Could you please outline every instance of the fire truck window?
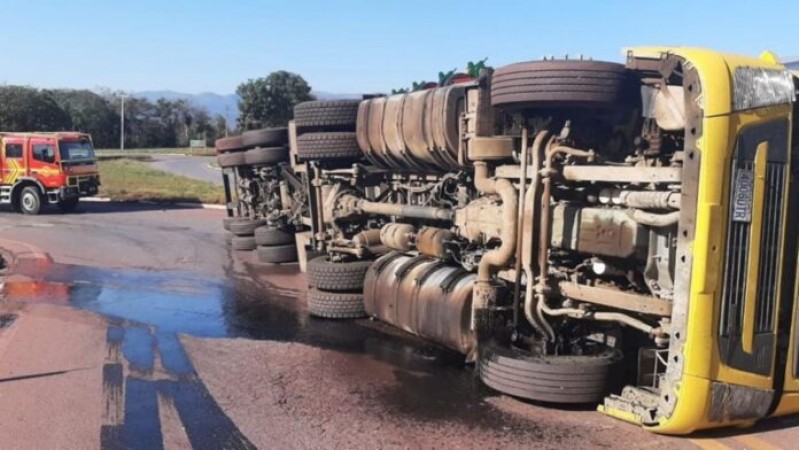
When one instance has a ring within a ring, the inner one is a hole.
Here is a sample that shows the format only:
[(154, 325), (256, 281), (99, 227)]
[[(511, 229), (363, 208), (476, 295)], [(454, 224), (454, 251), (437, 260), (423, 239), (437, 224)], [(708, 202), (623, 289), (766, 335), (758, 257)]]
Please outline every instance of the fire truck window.
[(7, 143), (5, 153), (6, 158), (22, 158), (23, 154), (23, 149), (22, 144), (15, 144)]
[(34, 160), (41, 161), (47, 163), (55, 163), (55, 153), (54, 146), (50, 144), (34, 144), (32, 152)]

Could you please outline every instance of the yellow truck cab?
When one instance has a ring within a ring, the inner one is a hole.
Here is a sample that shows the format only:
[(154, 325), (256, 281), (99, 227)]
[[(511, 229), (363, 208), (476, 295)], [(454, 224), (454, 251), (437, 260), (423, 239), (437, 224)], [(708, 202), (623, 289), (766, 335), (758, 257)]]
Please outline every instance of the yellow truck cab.
[(796, 327), (797, 307), (797, 234), (794, 227), (799, 219), (799, 181), (795, 164), (799, 161), (795, 100), (799, 80), (769, 52), (756, 59), (691, 48), (640, 48), (630, 50), (628, 66), (644, 70), (650, 69), (673, 81), (684, 98), (686, 144), (678, 250), (682, 268), (677, 274), (668, 348), (656, 356), (663, 368), (653, 380), (659, 394), (658, 401), (642, 401), (631, 387), (606, 399), (600, 410), (614, 417), (641, 424), (658, 433), (683, 434), (706, 428), (749, 424), (766, 417), (799, 412), (799, 347)]

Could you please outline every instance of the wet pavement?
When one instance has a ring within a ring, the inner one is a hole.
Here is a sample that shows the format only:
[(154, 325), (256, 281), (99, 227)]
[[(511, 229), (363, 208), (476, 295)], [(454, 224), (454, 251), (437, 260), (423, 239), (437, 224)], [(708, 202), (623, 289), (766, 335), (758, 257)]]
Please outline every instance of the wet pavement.
[[(499, 447), (508, 448), (573, 448), (603, 447), (693, 448), (691, 441), (654, 436), (634, 427), (599, 415), (589, 407), (570, 409), (548, 408), (498, 396), (481, 385), (460, 355), (425, 342), (371, 320), (333, 321), (310, 318), (305, 311), (305, 281), (295, 265), (271, 266), (254, 263), (251, 254), (233, 252), (225, 247), (220, 212), (205, 210), (164, 210), (150, 206), (92, 204), (83, 206), (83, 214), (25, 217), (7, 214), (0, 216), (2, 239), (34, 245), (49, 252), (50, 259), (40, 264), (18, 264), (4, 282), (4, 304), (11, 311), (0, 315), (0, 351), (6, 331), (15, 329), (17, 318), (32, 315), (57, 316), (72, 324), (72, 314), (88, 312), (103, 319), (83, 345), (97, 349), (97, 376), (102, 414), (97, 418), (96, 445), (103, 448), (335, 448), (443, 448)], [(42, 377), (68, 372), (57, 367), (34, 375)], [(77, 414), (99, 406), (72, 404)], [(59, 335), (43, 333), (37, 339), (59, 340)]]

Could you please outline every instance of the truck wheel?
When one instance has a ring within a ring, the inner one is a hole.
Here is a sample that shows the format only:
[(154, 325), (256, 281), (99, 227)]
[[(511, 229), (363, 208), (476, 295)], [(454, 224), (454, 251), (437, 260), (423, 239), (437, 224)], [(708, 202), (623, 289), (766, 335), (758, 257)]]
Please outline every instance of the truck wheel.
[(254, 237), (250, 236), (233, 236), (231, 240), (231, 247), (233, 250), (246, 251), (251, 251), (256, 249), (257, 245), (255, 242)]
[(341, 292), (358, 291), (363, 289), (364, 281), (367, 272), (373, 261), (358, 260), (347, 262), (331, 262), (328, 256), (322, 256), (310, 260), (307, 265), (307, 275), (310, 286), (324, 291), (337, 292)]
[(244, 157), (246, 165), (271, 165), (282, 162), (287, 162), (289, 152), (287, 147), (267, 147), (265, 148), (256, 148), (248, 150), (244, 153)]
[(229, 226), (229, 231), (238, 236), (253, 236), (256, 229), (266, 224), (266, 221), (262, 219), (248, 219), (244, 218), (243, 220), (231, 222)]
[(277, 128), (268, 128), (243, 132), (241, 138), (243, 146), (248, 148), (261, 147), (272, 147), (285, 146), (288, 142), (288, 131), (286, 127), (281, 127)]
[(218, 152), (233, 152), (242, 150), (246, 148), (243, 143), (241, 136), (233, 136), (217, 139), (215, 143), (215, 147)]
[(258, 246), (256, 250), (259, 261), (266, 263), (271, 263), (275, 264), (296, 262), (298, 258), (296, 246), (295, 244), (289, 244), (285, 245), (265, 246)]
[(501, 67), (494, 72), (491, 83), (491, 102), (493, 106), (509, 109), (520, 109), (534, 107), (566, 106), (573, 107), (616, 107), (630, 105), (636, 93), (629, 74), (624, 65), (610, 62), (574, 60), (558, 60), (554, 61), (537, 61), (517, 63)]
[(246, 165), (245, 152), (235, 151), (236, 152), (221, 153), (217, 155), (217, 161), (220, 167), (225, 168), (230, 167), (234, 167)]
[(63, 212), (70, 212), (74, 211), (77, 207), (79, 203), (79, 198), (73, 198), (71, 199), (58, 201), (57, 205), (59, 209)]
[(535, 356), (517, 349), (501, 347), (493, 344), (487, 344), (480, 352), (480, 359), (478, 369), (480, 378), (488, 387), (508, 395), (538, 401), (556, 403), (595, 403), (601, 401), (607, 393), (610, 371), (613, 365), (621, 359), (621, 351), (614, 349), (608, 349), (596, 355), (576, 356)]
[(301, 103), (295, 106), (294, 111), (294, 121), (298, 131), (355, 131), (359, 100), (338, 100), (336, 101), (312, 101)]
[(295, 238), (294, 233), (275, 227), (263, 226), (258, 228), (254, 231), (254, 235), (256, 242), (259, 246), (271, 246), (287, 244), (291, 244), (295, 242)]
[(307, 306), (309, 314), (318, 317), (332, 319), (350, 319), (366, 317), (364, 306), (363, 293), (357, 293), (327, 292), (312, 288), (308, 291), (308, 302)]
[(33, 186), (27, 186), (22, 189), (19, 202), (21, 212), (26, 215), (38, 215), (41, 209), (41, 195), (39, 189)]
[(325, 133), (307, 133), (298, 137), (297, 142), (297, 159), (302, 162), (312, 161), (333, 161), (340, 164), (348, 164), (361, 159), (363, 155), (357, 141), (356, 133), (352, 132), (329, 132)]
[(230, 225), (233, 223), (251, 220), (249, 218), (241, 217), (227, 217), (223, 219), (223, 228), (228, 231), (230, 231)]

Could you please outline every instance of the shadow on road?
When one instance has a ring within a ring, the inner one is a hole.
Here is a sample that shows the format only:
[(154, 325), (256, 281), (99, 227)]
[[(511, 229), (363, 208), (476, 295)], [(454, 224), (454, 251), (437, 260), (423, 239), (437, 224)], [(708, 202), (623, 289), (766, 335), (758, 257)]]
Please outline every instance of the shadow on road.
[[(51, 207), (43, 208), (41, 215), (67, 215), (65, 216), (88, 214), (102, 214), (113, 213), (157, 211), (203, 209), (202, 205), (197, 198), (196, 206), (183, 204), (165, 203), (121, 202), (123, 201), (97, 202), (81, 202), (79, 206), (72, 212), (62, 212), (56, 207)], [(193, 203), (190, 198), (186, 203)]]

